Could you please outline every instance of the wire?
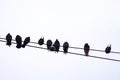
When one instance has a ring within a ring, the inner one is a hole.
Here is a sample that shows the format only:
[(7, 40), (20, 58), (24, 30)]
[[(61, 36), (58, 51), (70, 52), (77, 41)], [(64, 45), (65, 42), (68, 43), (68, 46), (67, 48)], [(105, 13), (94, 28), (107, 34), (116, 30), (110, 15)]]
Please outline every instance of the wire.
[[(106, 51), (104, 50), (92, 49), (90, 49), (91, 51), (104, 52)], [(84, 48), (79, 47), (75, 47), (69, 46), (69, 48), (78, 49), (84, 50)], [(114, 51), (109, 52), (111, 53), (120, 54), (120, 52)], [(29, 43), (38, 44), (37, 42), (36, 42), (31, 42)], [(0, 38), (0, 39), (7, 40), (4, 38)], [(14, 39), (11, 40), (16, 41)], [(48, 45), (46, 44), (44, 43), (44, 45)], [(59, 47), (64, 47), (62, 46), (61, 46)]]
[[(92, 55), (86, 56), (83, 54), (71, 52), (67, 52), (70, 54), (78, 55), (82, 56), (95, 58), (107, 60), (113, 61), (120, 62), (120, 60), (116, 59), (107, 58), (103, 57), (93, 56)], [(43, 49), (47, 50), (47, 48), (39, 47), (31, 45), (26, 45), (26, 46), (34, 48)], [(0, 42), (7, 42), (4, 40), (0, 40)], [(17, 43), (13, 42), (11, 43), (15, 44)], [(58, 52), (62, 52), (64, 51), (60, 51)]]

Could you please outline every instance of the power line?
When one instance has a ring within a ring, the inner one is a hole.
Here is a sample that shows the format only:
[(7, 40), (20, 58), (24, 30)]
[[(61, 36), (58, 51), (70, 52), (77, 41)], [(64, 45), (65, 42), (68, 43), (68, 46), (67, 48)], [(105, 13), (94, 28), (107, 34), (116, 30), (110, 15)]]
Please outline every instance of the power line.
[[(79, 47), (75, 47), (69, 46), (69, 48), (75, 49), (79, 49), (84, 50), (84, 48)], [(104, 50), (92, 49), (90, 49), (91, 51), (104, 52), (106, 51)], [(114, 51), (109, 52), (111, 53), (120, 54), (120, 52)], [(31, 42), (29, 43), (38, 44), (37, 42), (36, 42)], [(4, 38), (0, 38), (0, 39), (7, 40)], [(16, 41), (14, 39), (11, 40)], [(48, 45), (46, 44), (44, 43), (44, 45)], [(62, 47), (64, 46), (59, 46)]]
[[(103, 57), (93, 56), (92, 55), (86, 56), (83, 54), (71, 52), (67, 52), (70, 54), (78, 55), (82, 56), (95, 58), (107, 60), (113, 61), (120, 62), (120, 60), (116, 59), (107, 58)], [(34, 48), (43, 49), (47, 50), (47, 48), (39, 47), (31, 45), (26, 45), (26, 46)], [(0, 42), (7, 42), (4, 40), (0, 40)], [(15, 44), (17, 43), (13, 42), (11, 43)], [(60, 51), (58, 52), (62, 52), (64, 51)]]

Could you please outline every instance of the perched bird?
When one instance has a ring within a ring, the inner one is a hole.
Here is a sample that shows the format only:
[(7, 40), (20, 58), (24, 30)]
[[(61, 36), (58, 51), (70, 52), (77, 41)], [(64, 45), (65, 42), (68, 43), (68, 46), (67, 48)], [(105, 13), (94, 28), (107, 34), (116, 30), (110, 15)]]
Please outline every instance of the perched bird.
[(12, 37), (9, 32), (6, 36), (6, 42), (7, 40), (6, 46), (7, 44), (10, 48), (11, 45)]
[(49, 38), (49, 40), (47, 40), (47, 49), (50, 50), (51, 45), (52, 47), (52, 42)]
[(69, 44), (68, 42), (64, 42), (63, 47), (64, 53), (67, 53), (68, 52)]
[(25, 47), (30, 41), (30, 37), (26, 37), (23, 43), (22, 47), (25, 48)]
[(44, 36), (43, 38), (41, 37), (38, 42), (39, 45), (43, 45), (44, 43)]
[(58, 52), (60, 47), (60, 43), (57, 38), (53, 45), (55, 49), (56, 52)]
[(110, 53), (111, 51), (111, 45), (108, 45), (105, 50), (106, 54)]
[(90, 49), (90, 45), (89, 47), (88, 43), (85, 43), (84, 48), (85, 56), (89, 56), (89, 54), (88, 54)]
[(55, 50), (54, 46), (50, 46), (50, 50), (49, 48), (50, 51), (55, 51)]
[(17, 46), (15, 47), (20, 48), (21, 48), (22, 44), (22, 37), (18, 35), (17, 34), (15, 41), (16, 39), (16, 42)]

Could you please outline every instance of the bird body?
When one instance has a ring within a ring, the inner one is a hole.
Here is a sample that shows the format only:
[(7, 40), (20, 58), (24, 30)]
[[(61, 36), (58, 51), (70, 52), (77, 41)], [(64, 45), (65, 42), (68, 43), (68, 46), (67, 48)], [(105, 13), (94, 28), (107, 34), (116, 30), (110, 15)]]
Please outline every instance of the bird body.
[(63, 47), (64, 54), (65, 53), (67, 53), (68, 52), (69, 44), (68, 42), (64, 42)]
[(23, 43), (22, 47), (25, 48), (25, 47), (30, 41), (30, 37), (26, 37)]
[(10, 48), (11, 45), (12, 37), (9, 32), (6, 36), (7, 43), (5, 44), (8, 45)]
[(38, 42), (39, 45), (43, 45), (44, 43), (44, 37), (42, 38), (40, 38)]
[(84, 48), (85, 56), (89, 56), (89, 54), (88, 54), (90, 49), (90, 45), (89, 47), (88, 43), (85, 43)]
[(47, 49), (50, 50), (51, 45), (52, 47), (52, 42), (49, 38), (49, 40), (47, 40)]
[(106, 54), (110, 53), (111, 51), (111, 45), (108, 45), (105, 50)]
[(55, 49), (56, 52), (58, 52), (60, 47), (60, 43), (57, 38), (53, 45)]
[(22, 40), (21, 36), (17, 35), (16, 38), (16, 42), (17, 46), (15, 47), (20, 48), (21, 48), (22, 44)]

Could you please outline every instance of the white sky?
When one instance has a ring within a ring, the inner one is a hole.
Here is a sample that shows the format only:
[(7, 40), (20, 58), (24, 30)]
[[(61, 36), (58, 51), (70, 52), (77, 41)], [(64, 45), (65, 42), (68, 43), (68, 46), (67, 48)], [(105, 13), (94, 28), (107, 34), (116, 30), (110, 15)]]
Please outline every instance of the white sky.
[[(13, 39), (18, 34), (24, 38), (30, 35), (31, 41), (35, 41), (37, 42), (40, 37), (43, 36), (45, 37), (45, 43), (48, 39), (52, 39), (54, 42), (58, 38), (62, 45), (65, 41), (69, 41), (70, 46), (83, 47), (84, 43), (88, 42), (91, 48), (100, 49), (104, 49), (109, 43), (112, 44), (112, 51), (120, 51), (119, 43), (120, 39), (119, 37), (120, 31), (120, 1), (118, 0), (0, 0), (0, 37), (5, 37), (8, 32), (12, 33)], [(120, 80), (120, 75), (119, 77), (120, 69), (120, 63), (116, 62), (98, 59), (91, 58), (69, 54), (65, 55), (62, 53), (55, 54), (54, 52), (49, 52), (45, 50), (38, 49), (26, 47), (25, 49), (16, 49), (16, 45), (12, 45), (10, 48), (0, 41), (0, 80)], [(106, 55), (105, 53), (95, 52), (90, 52), (90, 55), (100, 56), (118, 59), (120, 59), (120, 55), (112, 54), (113, 53)], [(71, 51), (80, 53), (84, 54), (82, 50), (71, 50)]]

